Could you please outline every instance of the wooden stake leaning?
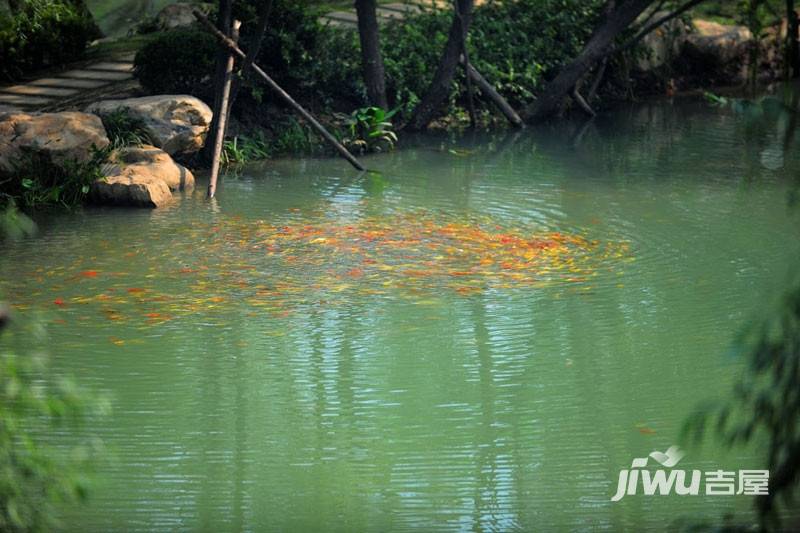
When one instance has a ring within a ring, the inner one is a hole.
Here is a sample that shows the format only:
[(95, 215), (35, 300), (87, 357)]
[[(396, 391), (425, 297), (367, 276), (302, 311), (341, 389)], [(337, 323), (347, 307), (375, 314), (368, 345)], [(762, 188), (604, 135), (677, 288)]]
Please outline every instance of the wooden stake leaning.
[[(221, 154), (223, 146), (227, 120), (228, 108), (235, 58), (234, 54), (230, 51), (227, 61), (223, 86), (222, 96), (220, 102), (219, 108), (214, 111), (218, 118), (216, 126), (215, 143), (212, 159), (211, 175), (207, 195), (209, 199), (215, 196), (221, 160)], [(231, 29), (231, 38), (233, 42), (237, 42), (241, 23), (239, 20), (234, 20)]]
[[(366, 170), (366, 168), (332, 135), (306, 110), (298, 103), (255, 63), (253, 63), (251, 68), (265, 81), (267, 85), (298, 113), (329, 143), (354, 167), (359, 170)], [(193, 14), (221, 43), (241, 58), (245, 58), (246, 54), (240, 49), (236, 43), (217, 29), (207, 18), (204, 14), (197, 10), (193, 10)]]

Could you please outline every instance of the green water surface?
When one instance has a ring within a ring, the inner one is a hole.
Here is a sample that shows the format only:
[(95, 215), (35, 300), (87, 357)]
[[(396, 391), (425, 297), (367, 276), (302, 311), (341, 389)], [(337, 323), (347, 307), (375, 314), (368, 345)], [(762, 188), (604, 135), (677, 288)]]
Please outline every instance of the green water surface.
[[(154, 210), (97, 209), (39, 216), (40, 235), (5, 248), (0, 259), (3, 294), (16, 308), (18, 321), (6, 344), (31, 349), (30, 328), (43, 325), (54, 369), (112, 397), (113, 415), (91, 421), (85, 430), (102, 438), (110, 456), (99, 467), (88, 506), (63, 511), (70, 531), (434, 531), (664, 530), (703, 520), (719, 524), (728, 513), (745, 522), (752, 520), (750, 496), (629, 497), (611, 503), (619, 471), (636, 458), (677, 443), (683, 421), (704, 400), (726, 396), (745, 363), (729, 354), (735, 333), (771, 308), (797, 255), (796, 219), (786, 206), (791, 181), (800, 171), (797, 142), (785, 136), (787, 117), (775, 111), (745, 116), (691, 101), (638, 105), (601, 116), (586, 127), (573, 123), (493, 136), (426, 137), (395, 153), (365, 158), (379, 174), (358, 175), (342, 161), (308, 159), (270, 162), (225, 179), (215, 203), (204, 201), (202, 185), (169, 208)], [(688, 450), (681, 466), (701, 470), (760, 468), (758, 449), (726, 451), (712, 441)], [(576, 240), (528, 267), (511, 237), (537, 244), (555, 236)]]

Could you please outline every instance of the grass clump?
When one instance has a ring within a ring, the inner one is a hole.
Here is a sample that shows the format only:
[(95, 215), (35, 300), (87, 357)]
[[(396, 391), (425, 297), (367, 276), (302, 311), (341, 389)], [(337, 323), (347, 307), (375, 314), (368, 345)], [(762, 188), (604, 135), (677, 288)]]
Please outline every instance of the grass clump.
[(119, 149), (131, 146), (141, 146), (145, 144), (152, 144), (152, 140), (143, 120), (132, 115), (129, 109), (125, 107), (119, 107), (110, 113), (100, 116), (113, 149)]
[(22, 208), (36, 208), (57, 206), (70, 208), (83, 204), (93, 182), (104, 177), (103, 169), (111, 152), (110, 148), (99, 149), (93, 146), (90, 159), (84, 162), (73, 160), (56, 163), (42, 154), (26, 153), (17, 162), (13, 170), (0, 175), (0, 203), (8, 205), (12, 202)]

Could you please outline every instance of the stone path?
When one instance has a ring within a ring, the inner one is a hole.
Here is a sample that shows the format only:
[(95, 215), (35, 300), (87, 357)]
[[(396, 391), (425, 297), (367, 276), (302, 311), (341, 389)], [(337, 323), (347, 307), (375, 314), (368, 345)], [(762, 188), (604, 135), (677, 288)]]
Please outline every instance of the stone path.
[[(0, 87), (0, 110), (7, 107), (16, 108), (25, 111), (45, 111), (68, 107), (76, 102), (88, 102), (93, 98), (112, 92), (114, 88), (133, 83), (133, 52), (112, 59), (100, 61), (62, 72), (53, 72), (44, 77), (10, 86)], [(379, 21), (385, 22), (429, 9), (448, 9), (452, 4), (452, 0), (405, 0), (380, 5), (377, 11)], [(320, 22), (327, 25), (348, 28), (357, 28), (357, 17), (354, 10), (332, 12), (320, 18)], [(482, 4), (486, 0), (476, 0), (476, 5)]]
[[(406, 0), (384, 4), (380, 4), (377, 8), (378, 22), (386, 22), (395, 19), (402, 19), (408, 14), (417, 13), (426, 9), (448, 9), (453, 3), (448, 0)], [(319, 19), (322, 24), (346, 28), (357, 28), (357, 17), (354, 9), (344, 11), (334, 11), (323, 16)], [(476, 4), (484, 3), (479, 0)]]
[(44, 110), (52, 106), (65, 103), (75, 98), (79, 98), (86, 93), (102, 90), (107, 87), (133, 80), (133, 52), (111, 60), (105, 60), (87, 64), (81, 67), (61, 72), (52, 73), (48, 76), (32, 80), (22, 84), (0, 87), (0, 106), (9, 106), (26, 111), (33, 110)]

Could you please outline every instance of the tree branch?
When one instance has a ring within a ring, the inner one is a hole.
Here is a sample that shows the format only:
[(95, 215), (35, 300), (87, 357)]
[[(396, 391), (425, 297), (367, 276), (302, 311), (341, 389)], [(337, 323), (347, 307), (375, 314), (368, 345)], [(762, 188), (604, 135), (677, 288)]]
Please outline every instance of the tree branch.
[(669, 14), (658, 19), (646, 26), (633, 37), (621, 45), (612, 48), (607, 55), (611, 55), (629, 49), (635, 45), (647, 35), (665, 23), (679, 16), (690, 9), (705, 1), (706, 0), (691, 0)]

